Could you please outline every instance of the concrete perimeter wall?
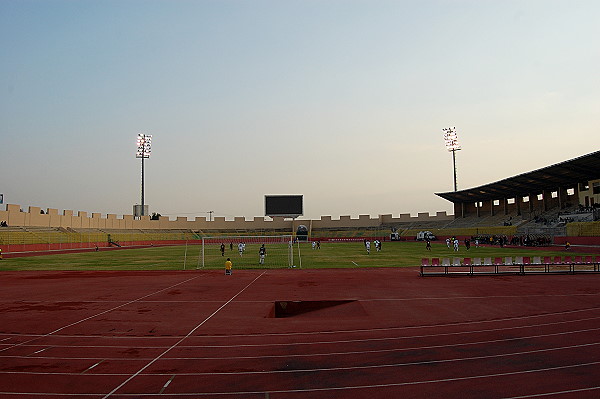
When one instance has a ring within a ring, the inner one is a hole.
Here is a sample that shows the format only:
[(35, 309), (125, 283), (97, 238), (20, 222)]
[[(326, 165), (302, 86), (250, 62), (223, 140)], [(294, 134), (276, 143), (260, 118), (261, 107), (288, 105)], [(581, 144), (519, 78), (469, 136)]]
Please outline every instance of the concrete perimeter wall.
[(217, 230), (278, 230), (282, 229), (295, 230), (298, 225), (307, 225), (310, 229), (327, 228), (366, 228), (399, 223), (445, 221), (450, 222), (455, 218), (451, 215), (447, 215), (445, 211), (437, 212), (434, 216), (427, 213), (419, 213), (415, 218), (409, 214), (401, 214), (395, 218), (391, 214), (383, 215), (373, 218), (369, 215), (361, 215), (357, 218), (342, 216), (338, 219), (334, 219), (330, 216), (323, 216), (317, 220), (287, 220), (283, 218), (266, 219), (262, 217), (255, 217), (251, 220), (241, 217), (236, 217), (232, 220), (228, 220), (224, 217), (216, 217), (211, 221), (207, 221), (205, 217), (196, 217), (193, 221), (185, 217), (178, 217), (174, 220), (162, 216), (157, 220), (150, 220), (150, 216), (145, 216), (140, 219), (134, 219), (133, 215), (124, 215), (118, 218), (116, 214), (109, 214), (104, 217), (99, 213), (91, 213), (80, 211), (76, 214), (71, 210), (46, 209), (43, 214), (40, 207), (29, 206), (28, 211), (23, 211), (20, 205), (6, 204), (6, 210), (0, 212), (0, 221), (6, 221), (9, 226), (34, 227), (49, 227), (107, 229), (164, 229)]

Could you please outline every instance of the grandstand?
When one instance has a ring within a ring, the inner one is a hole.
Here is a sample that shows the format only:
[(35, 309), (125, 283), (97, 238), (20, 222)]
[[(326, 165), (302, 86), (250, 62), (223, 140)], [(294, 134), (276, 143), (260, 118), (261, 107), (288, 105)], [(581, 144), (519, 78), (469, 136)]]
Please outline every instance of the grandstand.
[(29, 212), (24, 212), (19, 205), (7, 204), (5, 210), (0, 210), (0, 221), (7, 222), (8, 227), (0, 227), (0, 248), (6, 253), (14, 252), (94, 249), (119, 246), (123, 247), (180, 244), (184, 242), (199, 242), (205, 236), (273, 235), (294, 234), (300, 224), (308, 226), (308, 238), (315, 240), (361, 240), (366, 238), (388, 240), (392, 232), (397, 232), (402, 240), (413, 240), (419, 231), (427, 230), (439, 237), (505, 236), (510, 238), (519, 236), (542, 237), (548, 242), (561, 245), (568, 241), (576, 245), (600, 245), (600, 150), (584, 156), (481, 186), (459, 191), (435, 194), (453, 203), (454, 215), (438, 212), (433, 216), (420, 212), (416, 218), (408, 214), (378, 216), (360, 215), (357, 220), (345, 215), (333, 220), (331, 216), (323, 216), (317, 220), (304, 220), (277, 218), (270, 220), (260, 217), (249, 220), (239, 216), (230, 221), (218, 216), (208, 222), (203, 216), (191, 221), (178, 216), (175, 221), (165, 217), (153, 221), (147, 215), (137, 219), (130, 214), (119, 218), (111, 213), (104, 218), (98, 213), (79, 212), (76, 216), (72, 210), (65, 210), (61, 215), (56, 208), (44, 210), (38, 207), (29, 207)]
[[(578, 240), (571, 237), (597, 237), (596, 221), (600, 220), (600, 150), (577, 158), (481, 186), (455, 192), (437, 193), (437, 195), (452, 202), (455, 210), (455, 221), (447, 228), (497, 226), (501, 223), (506, 226), (517, 226), (513, 234), (528, 235), (544, 235), (553, 238), (555, 243), (564, 243), (568, 237), (573, 241), (600, 243), (596, 239)], [(589, 224), (589, 228), (582, 229), (568, 228), (575, 221)]]

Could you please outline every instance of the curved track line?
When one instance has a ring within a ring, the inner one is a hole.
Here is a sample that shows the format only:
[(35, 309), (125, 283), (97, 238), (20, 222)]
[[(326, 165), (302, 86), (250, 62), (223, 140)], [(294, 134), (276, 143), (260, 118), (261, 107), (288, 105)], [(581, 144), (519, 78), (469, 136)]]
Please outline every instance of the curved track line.
[[(308, 342), (302, 342), (267, 344), (215, 345), (181, 345), (180, 348), (192, 349), (203, 348), (225, 348), (248, 347), (260, 347), (297, 345), (333, 344), (355, 342), (375, 341), (398, 340), (420, 338), (434, 338), (458, 335), (505, 331), (527, 328), (540, 328), (538, 327), (585, 321), (600, 319), (600, 318), (590, 318), (569, 321), (550, 323), (546, 323), (524, 326), (446, 333), (412, 336), (391, 337), (366, 339)], [(542, 334), (484, 341), (479, 341), (465, 342), (447, 345), (440, 345), (405, 348), (397, 348), (378, 350), (322, 353), (298, 354), (288, 354), (284, 356), (274, 355), (267, 355), (252, 357), (214, 357), (192, 358), (165, 358), (163, 359), (182, 360), (190, 360), (195, 359), (200, 360), (266, 358), (273, 357), (316, 356), (387, 352), (391, 351), (429, 349), (443, 347), (448, 347), (505, 342), (517, 339), (527, 339), (561, 335), (565, 335), (600, 330), (600, 328), (590, 328), (592, 329), (574, 330), (570, 330), (565, 332)], [(91, 348), (114, 349), (130, 349), (132, 346), (108, 345), (52, 345), (52, 348)], [(40, 356), (22, 356), (0, 355), (0, 358), (27, 358), (64, 359), (96, 360), (101, 358), (48, 357)], [(136, 349), (163, 349), (168, 348), (168, 346), (134, 346)], [(28, 347), (37, 347), (40, 345), (30, 345), (26, 344), (21, 346)], [(126, 360), (129, 358), (111, 358), (115, 360), (121, 359)], [(146, 360), (150, 358), (142, 358)]]
[(66, 325), (46, 334), (37, 337), (28, 341), (13, 345), (3, 349), (0, 349), (0, 352), (29, 343), (41, 338), (45, 338), (65, 329), (76, 325), (94, 318), (110, 312), (120, 308), (140, 301), (145, 298), (159, 293), (190, 281), (199, 278), (199, 276), (196, 276), (165, 288), (146, 295), (139, 298), (120, 305), (91, 316), (85, 318), (73, 323)]
[(587, 388), (576, 389), (560, 391), (544, 393), (521, 396), (516, 396), (505, 398), (501, 399), (516, 399), (535, 398), (551, 396), (555, 396), (564, 394), (568, 394), (580, 392), (586, 392), (600, 389), (600, 385), (595, 387), (591, 387)]
[[(476, 360), (500, 358), (513, 356), (517, 356), (556, 351), (582, 348), (600, 345), (600, 342), (550, 348), (493, 355), (485, 355), (468, 357), (437, 360), (428, 360), (413, 362), (381, 364), (356, 366), (332, 367), (324, 368), (273, 370), (247, 371), (217, 372), (173, 373), (175, 372), (161, 373), (139, 373), (136, 375), (147, 376), (170, 376), (174, 375), (181, 376), (216, 376), (239, 375), (291, 374), (296, 373), (328, 372), (329, 371), (347, 371), (371, 369), (416, 366), (449, 363)], [(81, 376), (80, 372), (75, 373), (71, 372), (40, 372), (2, 371), (0, 374), (43, 375)], [(130, 373), (95, 373), (87, 375), (98, 376), (126, 376)], [(163, 360), (172, 360), (166, 358)]]
[(142, 373), (142, 372), (161, 358), (167, 353), (177, 346), (187, 338), (191, 336), (192, 334), (209, 320), (250, 286), (268, 271), (264, 271), (249, 283), (231, 298), (226, 302), (222, 305), (210, 315), (188, 332), (188, 334), (182, 338), (139, 370), (128, 378), (123, 382), (107, 394), (102, 397), (105, 399), (109, 397), (126, 384), (133, 379)]
[[(432, 380), (416, 381), (412, 381), (397, 383), (346, 386), (305, 389), (279, 390), (268, 390), (269, 393), (294, 393), (335, 391), (380, 388), (430, 384), (478, 379), (501, 377), (567, 369), (600, 365), (600, 361), (570, 365), (524, 370), (512, 372), (498, 373), (459, 377)], [(264, 395), (266, 391), (241, 391), (239, 392), (213, 392), (205, 393), (201, 392), (191, 393), (169, 393), (168, 396), (193, 396), (197, 397), (204, 396), (260, 395)], [(17, 395), (40, 396), (97, 396), (101, 394), (69, 394), (47, 393), (4, 392), (0, 392), (0, 395)], [(165, 395), (156, 393), (152, 394), (127, 393), (123, 393), (118, 396), (127, 397), (142, 397), (146, 396), (151, 397)], [(600, 387), (590, 387), (577, 390), (576, 388), (573, 392), (600, 389)], [(548, 396), (551, 393), (546, 394), (540, 394)], [(558, 391), (562, 393), (566, 391)]]
[[(588, 308), (526, 316), (519, 316), (489, 320), (482, 320), (459, 322), (435, 324), (411, 326), (390, 327), (366, 329), (344, 330), (317, 331), (303, 332), (267, 333), (241, 334), (221, 335), (198, 335), (193, 338), (221, 338), (244, 337), (294, 336), (297, 335), (321, 335), (351, 333), (386, 331), (407, 330), (450, 327), (466, 325), (498, 323), (507, 321), (522, 320), (545, 317), (592, 311), (600, 311), (597, 306), (592, 308)], [(179, 338), (184, 337), (175, 335), (167, 336), (131, 336), (77, 335), (68, 335), (52, 334), (53, 337), (64, 338), (91, 338), (114, 339), (149, 339), (154, 340), (158, 339)], [(40, 338), (49, 336), (51, 334), (26, 334), (0, 333), (0, 336), (21, 337), (31, 337)], [(428, 336), (436, 336), (434, 334)]]

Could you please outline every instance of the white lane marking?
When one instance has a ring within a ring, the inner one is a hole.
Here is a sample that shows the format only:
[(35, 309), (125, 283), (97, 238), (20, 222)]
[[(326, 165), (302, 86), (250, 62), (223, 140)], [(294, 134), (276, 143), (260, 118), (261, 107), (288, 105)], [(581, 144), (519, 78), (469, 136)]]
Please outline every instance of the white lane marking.
[(264, 271), (236, 294), (191, 330), (187, 335), (182, 338), (143, 367), (111, 391), (104, 396), (103, 395), (103, 399), (108, 398), (118, 390), (140, 374), (149, 367), (182, 342), (189, 337), (222, 309), (231, 302), (245, 290), (256, 281), (266, 273), (266, 271)]

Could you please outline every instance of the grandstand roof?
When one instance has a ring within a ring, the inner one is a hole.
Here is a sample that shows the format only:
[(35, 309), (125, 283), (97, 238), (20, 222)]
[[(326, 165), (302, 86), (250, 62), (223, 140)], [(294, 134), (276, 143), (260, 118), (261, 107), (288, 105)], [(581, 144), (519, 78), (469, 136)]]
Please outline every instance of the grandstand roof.
[(567, 187), (579, 183), (586, 183), (591, 180), (600, 178), (600, 150), (586, 155), (526, 173), (470, 189), (435, 194), (454, 203), (467, 203), (505, 198), (511, 198), (515, 196), (541, 193), (545, 190), (555, 190), (559, 187)]

